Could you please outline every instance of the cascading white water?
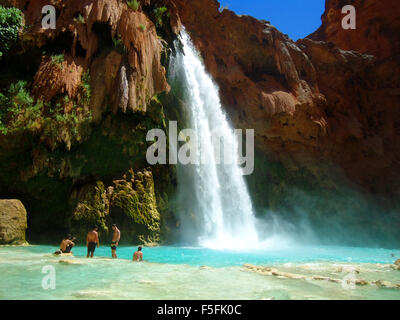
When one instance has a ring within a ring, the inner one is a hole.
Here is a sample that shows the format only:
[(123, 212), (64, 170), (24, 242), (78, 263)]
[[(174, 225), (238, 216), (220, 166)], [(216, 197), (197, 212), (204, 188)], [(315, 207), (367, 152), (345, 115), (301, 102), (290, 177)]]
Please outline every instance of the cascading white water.
[(252, 204), (246, 185), (241, 172), (242, 168), (237, 164), (218, 164), (216, 151), (212, 143), (211, 133), (224, 137), (221, 145), (238, 155), (238, 144), (234, 131), (230, 126), (222, 108), (218, 88), (213, 82), (211, 76), (207, 74), (199, 55), (191, 41), (189, 36), (183, 29), (180, 41), (176, 43), (176, 53), (171, 60), (170, 75), (174, 81), (180, 82), (185, 91), (184, 98), (191, 127), (196, 133), (198, 153), (203, 157), (207, 156), (207, 164), (189, 165), (190, 182), (179, 181), (180, 184), (192, 184), (182, 187), (187, 192), (193, 192), (191, 204), (192, 213), (202, 221), (202, 227), (200, 231), (199, 242), (201, 246), (217, 249), (244, 249), (259, 242), (256, 230)]

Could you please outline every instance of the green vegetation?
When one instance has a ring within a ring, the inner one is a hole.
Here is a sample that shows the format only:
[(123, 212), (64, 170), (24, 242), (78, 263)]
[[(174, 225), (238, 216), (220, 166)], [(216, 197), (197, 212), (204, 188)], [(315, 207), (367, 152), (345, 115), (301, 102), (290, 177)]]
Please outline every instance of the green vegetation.
[(98, 181), (95, 186), (93, 184), (82, 188), (82, 195), (69, 222), (75, 234), (83, 236), (91, 226), (95, 224), (99, 226), (100, 231), (108, 232), (111, 221), (118, 222), (126, 240), (145, 243), (154, 243), (159, 241), (160, 225), (160, 215), (157, 210), (157, 206), (155, 198), (153, 177), (150, 171), (146, 171), (134, 173), (131, 168), (128, 174), (124, 175), (122, 179), (113, 181), (114, 187), (106, 187), (102, 181)]
[(0, 59), (6, 54), (7, 54), (12, 47), (16, 42), (18, 38), (18, 32), (21, 26), (22, 20), (22, 15), (20, 10), (16, 8), (5, 8), (0, 5)]
[[(42, 106), (40, 103), (36, 104), (33, 103), (34, 101), (30, 94), (26, 89), (26, 81), (18, 81), (15, 83), (10, 85), (8, 92), (0, 95), (1, 110), (0, 117), (0, 132), (4, 135), (19, 127), (30, 128), (33, 124), (31, 119), (37, 117), (39, 111)], [(20, 115), (24, 112), (24, 116)]]
[(65, 59), (64, 54), (61, 54), (57, 55), (53, 55), (51, 58), (53, 63), (56, 64), (62, 64), (62, 61), (63, 63)]
[(85, 18), (80, 14), (79, 13), (78, 17), (74, 18), (73, 20), (78, 23), (83, 24), (85, 23)]
[(127, 3), (128, 7), (135, 11), (137, 11), (139, 8), (139, 4), (138, 0), (131, 0), (127, 1)]
[[(136, 223), (146, 225), (152, 224), (153, 214), (153, 210), (156, 209), (153, 205), (154, 199), (151, 198), (151, 194), (154, 190), (152, 179), (145, 180), (142, 172), (140, 172), (135, 175), (132, 169), (129, 171), (130, 179), (126, 180), (120, 180), (114, 181), (115, 187), (114, 186), (113, 203), (114, 205), (123, 209), (126, 214)], [(145, 192), (149, 190), (149, 193)], [(157, 213), (155, 215), (157, 218)]]
[(33, 28), (33, 25), (24, 25), (23, 29), (23, 33), (26, 34), (30, 32)]
[(142, 31), (146, 31), (146, 26), (144, 24), (140, 24), (139, 26)]
[(122, 54), (126, 54), (127, 53), (127, 49), (122, 40), (122, 39), (120, 35), (119, 34), (117, 38), (112, 38), (113, 43), (116, 50)]
[(124, 216), (122, 220), (126, 221), (128, 225), (133, 223), (137, 225), (136, 234), (132, 234), (130, 238), (135, 238), (144, 243), (155, 242), (159, 242), (160, 224), (160, 215), (158, 211), (155, 197), (153, 177), (150, 171), (138, 172), (135, 174), (131, 168), (127, 176), (126, 174), (123, 179), (114, 181), (114, 186), (111, 201), (112, 206), (123, 210)]
[(156, 26), (158, 27), (162, 27), (163, 25), (163, 19), (166, 12), (167, 14), (168, 8), (166, 6), (162, 6), (164, 7), (161, 7), (154, 9), (154, 13), (156, 21)]
[[(73, 141), (81, 142), (82, 138), (81, 132), (86, 125), (91, 122), (91, 115), (87, 108), (91, 95), (89, 82), (89, 77), (86, 73), (82, 79), (82, 83), (79, 94), (78, 101), (71, 101), (67, 95), (59, 97), (53, 101), (46, 103), (40, 100), (35, 100), (27, 88), (27, 81), (18, 81), (10, 86), (7, 92), (0, 94), (0, 134), (4, 136), (17, 134), (21, 134), (29, 132), (34, 135), (39, 135), (46, 144), (53, 149), (61, 142), (65, 143), (69, 149)], [(69, 104), (73, 104), (70, 112), (66, 112), (64, 107)]]
[(81, 99), (81, 103), (85, 105), (89, 105), (91, 97), (90, 77), (90, 70), (85, 71), (82, 76), (81, 89), (81, 94), (82, 92)]
[(94, 188), (85, 194), (85, 198), (78, 204), (73, 214), (71, 223), (73, 228), (74, 228), (75, 234), (79, 235), (83, 237), (86, 233), (93, 225), (97, 225), (100, 233), (104, 232), (108, 232), (108, 228), (106, 225), (106, 219), (109, 214), (109, 209), (110, 205), (107, 197), (105, 187), (103, 182), (99, 181)]

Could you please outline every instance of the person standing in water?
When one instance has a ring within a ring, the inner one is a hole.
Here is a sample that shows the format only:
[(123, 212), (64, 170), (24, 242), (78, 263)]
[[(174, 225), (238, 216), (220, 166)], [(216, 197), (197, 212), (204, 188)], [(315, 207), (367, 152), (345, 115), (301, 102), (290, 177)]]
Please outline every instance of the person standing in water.
[(138, 248), (138, 251), (135, 252), (133, 256), (133, 261), (137, 262), (142, 261), (143, 261), (143, 257), (142, 248), (140, 245)]
[(97, 231), (98, 230), (97, 226), (93, 226), (92, 230), (88, 232), (86, 241), (87, 245), (87, 258), (89, 258), (89, 254), (92, 259), (97, 244), (97, 247), (99, 247), (99, 239)]
[(113, 233), (111, 245), (112, 254), (112, 258), (117, 258), (116, 250), (118, 246), (120, 238), (120, 231), (117, 227), (116, 224), (113, 224), (112, 227)]

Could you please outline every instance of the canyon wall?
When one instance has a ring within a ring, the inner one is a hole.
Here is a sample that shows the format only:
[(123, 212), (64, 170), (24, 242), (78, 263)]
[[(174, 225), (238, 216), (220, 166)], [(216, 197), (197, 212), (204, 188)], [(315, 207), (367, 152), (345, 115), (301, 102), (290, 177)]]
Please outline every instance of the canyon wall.
[[(386, 3), (374, 1), (327, 1), (322, 27), (309, 38), (294, 42), (266, 21), (260, 21), (248, 16), (239, 16), (225, 8), (221, 13), (219, 3), (214, 0), (175, 0), (182, 23), (190, 33), (202, 55), (207, 68), (218, 83), (226, 110), (237, 128), (255, 128), (257, 150), (256, 172), (249, 180), (249, 186), (259, 211), (273, 210), (292, 218), (298, 210), (298, 216), (308, 216), (322, 231), (334, 221), (339, 233), (347, 227), (367, 236), (369, 227), (384, 238), (386, 232), (395, 233), (392, 222), (399, 222), (397, 211), (400, 192), (400, 156), (398, 144), (399, 134), (399, 88), (398, 29), (397, 2)], [(342, 30), (341, 25), (341, 8), (346, 4), (354, 4), (358, 13), (357, 30)], [(366, 216), (375, 221), (386, 221), (384, 226), (378, 222), (375, 227), (366, 221)]]
[[(400, 54), (400, 44), (398, 39), (398, 35), (400, 31), (400, 3), (395, 0), (386, 0), (382, 1), (370, 0), (355, 0), (351, 1), (341, 0), (327, 0), (325, 11), (322, 17), (322, 26), (308, 38), (319, 41), (331, 42), (340, 48), (346, 50), (354, 50), (363, 53), (372, 54), (379, 60), (390, 58)], [(353, 5), (356, 10), (356, 30), (342, 30), (342, 20), (344, 16), (341, 9), (346, 5)]]
[[(83, 238), (86, 229), (96, 222), (106, 237), (111, 222), (123, 223), (126, 243), (176, 241), (180, 223), (176, 217), (176, 175), (174, 166), (148, 166), (145, 157), (147, 147), (146, 132), (153, 128), (167, 129), (166, 121), (182, 119), (178, 89), (167, 81), (166, 69), (175, 40), (183, 24), (201, 54), (207, 69), (218, 84), (224, 106), (235, 128), (255, 128), (256, 142), (255, 173), (247, 179), (258, 217), (268, 219), (274, 215), (298, 225), (306, 220), (328, 240), (342, 237), (346, 243), (358, 244), (381, 239), (383, 244), (399, 243), (400, 155), (397, 141), (400, 135), (399, 98), (399, 52), (397, 2), (388, 1), (386, 6), (376, 1), (327, 1), (321, 28), (307, 38), (294, 42), (268, 22), (222, 10), (217, 0), (145, 0), (134, 2), (111, 0), (87, 0), (51, 1), (57, 10), (57, 29), (43, 31), (41, 7), (48, 1), (0, 0), (1, 5), (18, 7), (22, 11), (17, 42), (9, 53), (0, 57), (1, 74), (0, 79), (0, 198), (17, 198), (22, 200), (28, 211), (28, 239), (43, 242), (58, 238), (60, 234), (71, 231)], [(352, 3), (357, 9), (357, 30), (340, 29), (341, 6)]]
[(168, 197), (173, 191), (175, 183), (174, 167), (157, 165), (149, 169), (145, 157), (147, 149), (146, 134), (152, 128), (166, 128), (166, 108), (160, 100), (171, 90), (166, 79), (166, 66), (172, 40), (179, 31), (180, 22), (172, 7), (167, 14), (161, 2), (151, 1), (128, 2), (115, 0), (93, 0), (51, 1), (57, 13), (56, 29), (42, 29), (42, 7), (48, 4), (46, 0), (32, 1), (0, 1), (6, 7), (16, 7), (21, 11), (8, 11), (11, 20), (4, 22), (18, 27), (18, 39), (0, 59), (1, 72), (0, 83), (1, 98), (0, 121), (0, 198), (17, 198), (22, 200), (28, 211), (28, 241), (57, 243), (63, 234), (71, 232), (83, 242), (87, 231), (94, 223), (99, 226), (103, 242), (108, 237), (111, 224), (117, 223), (123, 232), (122, 243), (156, 243), (167, 238), (168, 222), (165, 218), (171, 215), (171, 227), (176, 223), (168, 205)]

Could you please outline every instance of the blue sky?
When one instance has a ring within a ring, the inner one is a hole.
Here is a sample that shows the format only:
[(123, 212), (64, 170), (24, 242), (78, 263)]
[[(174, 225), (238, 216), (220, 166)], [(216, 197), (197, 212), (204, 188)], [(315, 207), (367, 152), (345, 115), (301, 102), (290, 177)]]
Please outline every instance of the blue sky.
[(294, 40), (305, 37), (319, 28), (321, 24), (321, 15), (323, 14), (325, 7), (325, 0), (219, 0), (222, 6), (228, 6), (229, 9), (239, 14), (246, 14), (259, 19), (263, 19), (268, 21), (283, 33), (287, 34)]

